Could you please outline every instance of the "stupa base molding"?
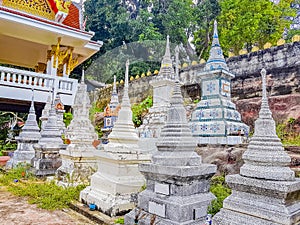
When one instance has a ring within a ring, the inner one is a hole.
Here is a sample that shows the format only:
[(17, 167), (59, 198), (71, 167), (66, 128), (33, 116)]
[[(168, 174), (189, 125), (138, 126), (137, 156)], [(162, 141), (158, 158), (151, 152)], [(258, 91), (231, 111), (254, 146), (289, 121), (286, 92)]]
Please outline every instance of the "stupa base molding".
[(266, 225), (280, 225), (291, 225), (300, 223), (300, 179), (296, 179), (295, 181), (277, 181), (256, 179), (245, 177), (238, 175), (227, 176), (226, 181), (230, 187), (234, 190), (230, 196), (224, 200), (223, 205), (224, 208), (213, 218), (214, 224), (219, 225), (240, 224), (251, 225), (249, 224)]
[[(139, 208), (137, 208), (125, 216), (125, 224), (133, 224), (138, 215), (138, 224), (144, 225), (149, 224), (151, 220), (155, 220), (158, 224), (169, 225), (181, 225), (204, 224), (206, 219), (207, 208), (211, 202), (215, 197), (210, 193), (201, 193), (189, 195), (179, 196), (165, 196), (162, 198), (160, 193), (156, 193), (152, 191), (146, 190), (139, 194)], [(186, 220), (187, 217), (190, 220)], [(152, 216), (155, 214), (157, 216)]]
[(247, 139), (247, 137), (241, 136), (229, 136), (223, 137), (225, 136), (216, 137), (210, 136), (204, 137), (200, 137), (194, 136), (196, 139), (198, 144), (213, 144), (230, 145), (236, 145), (244, 143)]
[[(72, 151), (72, 155), (65, 153), (69, 153), (67, 151), (63, 150), (64, 151), (60, 151), (60, 153), (62, 160), (62, 164), (57, 170), (56, 174), (58, 181), (58, 185), (65, 186), (76, 186), (80, 184), (89, 184), (91, 176), (97, 171), (97, 161), (95, 157), (93, 157), (93, 152), (78, 152), (78, 154), (74, 154)], [(71, 156), (74, 155), (76, 156)]]
[(19, 165), (22, 165), (31, 164), (31, 160), (33, 159), (35, 155), (35, 151), (15, 151), (13, 157), (7, 162), (6, 166), (7, 168), (11, 168), (15, 167)]
[(123, 215), (130, 211), (131, 210), (135, 207), (135, 203), (134, 200), (136, 197), (130, 194), (123, 194), (113, 195), (109, 193), (94, 189), (92, 186), (89, 186), (80, 192), (80, 199), (83, 203), (88, 204), (95, 204), (98, 210), (112, 217), (114, 216)]

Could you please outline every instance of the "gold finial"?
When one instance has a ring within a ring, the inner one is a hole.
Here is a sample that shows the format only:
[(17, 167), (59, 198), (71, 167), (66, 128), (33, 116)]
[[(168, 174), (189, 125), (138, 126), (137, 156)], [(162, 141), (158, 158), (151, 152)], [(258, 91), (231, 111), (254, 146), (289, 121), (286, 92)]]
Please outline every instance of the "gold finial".
[(271, 48), (272, 46), (273, 45), (269, 42), (268, 42), (262, 47), (265, 49)]

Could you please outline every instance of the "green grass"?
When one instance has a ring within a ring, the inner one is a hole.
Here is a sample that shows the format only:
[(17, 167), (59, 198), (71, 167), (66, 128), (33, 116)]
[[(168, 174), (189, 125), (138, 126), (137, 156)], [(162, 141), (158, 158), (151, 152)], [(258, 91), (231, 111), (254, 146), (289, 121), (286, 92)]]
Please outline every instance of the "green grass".
[[(8, 191), (9, 191), (15, 195), (20, 196), (27, 197), (30, 204), (37, 204), (38, 207), (49, 210), (55, 210), (59, 209), (68, 208), (69, 203), (79, 198), (79, 192), (84, 188), (83, 184), (76, 187), (70, 187), (66, 188), (56, 185), (53, 181), (49, 182), (38, 179), (28, 172), (28, 167), (20, 167), (22, 166), (16, 168), (9, 171), (1, 171), (0, 176), (0, 185), (6, 186)], [(18, 180), (18, 182), (14, 181)]]
[(117, 224), (124, 224), (124, 218), (119, 218), (115, 220), (114, 223)]

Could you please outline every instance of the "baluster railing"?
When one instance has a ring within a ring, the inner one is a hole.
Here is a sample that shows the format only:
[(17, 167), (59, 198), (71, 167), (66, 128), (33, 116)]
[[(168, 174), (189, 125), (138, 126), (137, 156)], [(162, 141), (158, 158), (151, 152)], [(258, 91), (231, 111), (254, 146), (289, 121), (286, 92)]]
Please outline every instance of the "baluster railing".
[(12, 82), (15, 83), (16, 83), (16, 75), (17, 74), (13, 73), (12, 78)]
[(6, 81), (9, 82), (10, 82), (11, 74), (9, 73), (7, 73), (6, 77)]
[(0, 77), (1, 81), (4, 81), (5, 76), (5, 72), (3, 70), (1, 73), (1, 79)]
[(20, 74), (18, 74), (18, 79), (17, 77), (18, 81), (18, 84), (21, 84), (22, 79), (22, 75)]

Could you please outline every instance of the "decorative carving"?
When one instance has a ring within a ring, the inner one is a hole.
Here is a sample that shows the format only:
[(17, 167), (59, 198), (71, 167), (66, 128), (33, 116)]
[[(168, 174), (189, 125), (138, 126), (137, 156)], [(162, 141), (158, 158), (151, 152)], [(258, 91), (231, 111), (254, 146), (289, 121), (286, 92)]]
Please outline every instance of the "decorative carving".
[(66, 74), (69, 75), (70, 75), (70, 74), (77, 65), (78, 64), (78, 60), (79, 56), (78, 56), (75, 58), (73, 58), (73, 48), (71, 48), (70, 51), (69, 57), (67, 65), (67, 70)]
[(56, 6), (58, 10), (59, 11), (63, 12), (67, 14), (69, 13), (69, 8), (72, 3), (71, 1), (58, 0), (54, 0), (56, 4)]
[(51, 9), (50, 5), (49, 5), (48, 1), (40, 0), (3, 0), (3, 6), (9, 7), (35, 15), (42, 17), (47, 19), (54, 20), (55, 16), (55, 14)]

